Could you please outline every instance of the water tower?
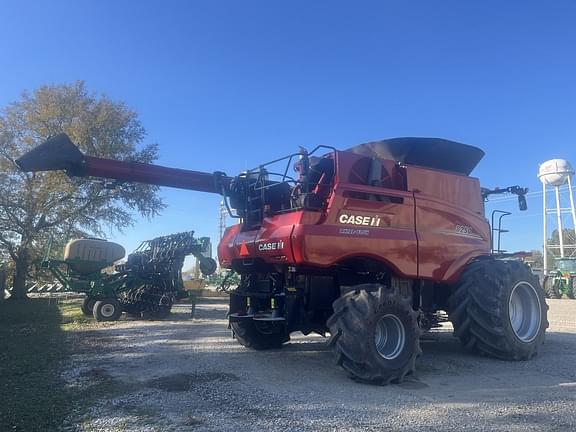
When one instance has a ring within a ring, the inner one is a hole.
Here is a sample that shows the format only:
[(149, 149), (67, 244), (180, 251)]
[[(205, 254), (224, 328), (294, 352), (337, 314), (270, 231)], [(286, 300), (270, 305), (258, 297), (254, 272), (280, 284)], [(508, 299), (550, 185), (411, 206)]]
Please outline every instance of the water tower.
[[(569, 162), (563, 159), (553, 159), (545, 162), (540, 165), (538, 176), (543, 185), (543, 229), (544, 241), (543, 258), (544, 272), (546, 275), (547, 269), (547, 257), (549, 252), (555, 257), (564, 258), (568, 249), (572, 255), (576, 250), (576, 244), (565, 244), (564, 241), (563, 229), (570, 226), (564, 226), (563, 214), (571, 214), (572, 218), (572, 229), (574, 229), (576, 234), (576, 215), (573, 196), (571, 179), (574, 174), (574, 170)], [(559, 244), (549, 244), (549, 221), (550, 215), (552, 220), (550, 233), (557, 229), (559, 237)], [(547, 194), (547, 187), (554, 188), (555, 200), (555, 206), (548, 203)], [(568, 195), (569, 201), (569, 207), (562, 207), (562, 202), (566, 201), (566, 195)]]

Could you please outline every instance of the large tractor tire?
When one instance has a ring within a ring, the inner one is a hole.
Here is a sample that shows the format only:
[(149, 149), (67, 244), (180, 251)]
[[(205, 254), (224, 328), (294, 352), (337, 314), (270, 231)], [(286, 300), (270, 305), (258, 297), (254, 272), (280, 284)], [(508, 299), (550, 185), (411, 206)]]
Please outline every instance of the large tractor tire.
[(562, 294), (559, 288), (556, 278), (545, 276), (543, 283), (543, 287), (546, 298), (557, 299), (561, 298)]
[(392, 382), (401, 382), (405, 376), (415, 371), (415, 362), (421, 351), (419, 340), (421, 332), (418, 325), (418, 313), (412, 308), (412, 295), (403, 295), (395, 289), (376, 284), (363, 284), (355, 287), (356, 289), (345, 294), (333, 303), (334, 313), (327, 322), (331, 335), (328, 343), (335, 353), (337, 362), (344, 369), (356, 380), (373, 384), (388, 384)]
[(284, 343), (288, 342), (290, 338), (285, 325), (275, 322), (265, 322), (251, 321), (232, 322), (231, 326), (234, 336), (241, 345), (257, 350), (264, 350), (277, 348), (281, 348)]
[(93, 310), (93, 315), (96, 320), (100, 322), (107, 321), (115, 321), (119, 319), (122, 313), (122, 306), (116, 299), (110, 298), (101, 300), (95, 302)]
[(86, 316), (93, 316), (93, 309), (96, 301), (95, 299), (90, 297), (86, 297), (83, 301), (81, 308), (82, 313)]
[(576, 299), (576, 276), (571, 276), (569, 280), (568, 292), (567, 293), (569, 298), (574, 299)]
[(464, 271), (449, 300), (449, 317), (453, 324), (455, 334), (465, 347), (493, 357), (505, 360), (527, 360), (536, 355), (545, 338), (545, 331), (548, 326), (547, 315), (548, 308), (538, 278), (521, 262), (486, 259), (469, 264)]

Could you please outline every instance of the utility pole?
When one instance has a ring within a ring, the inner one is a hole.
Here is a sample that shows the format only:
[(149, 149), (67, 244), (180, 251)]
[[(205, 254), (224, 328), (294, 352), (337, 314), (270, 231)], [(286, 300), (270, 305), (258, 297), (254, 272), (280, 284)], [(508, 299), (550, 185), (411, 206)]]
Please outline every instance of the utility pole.
[(223, 237), (226, 227), (226, 222), (227, 210), (223, 200), (220, 202), (219, 223), (219, 239), (220, 241)]

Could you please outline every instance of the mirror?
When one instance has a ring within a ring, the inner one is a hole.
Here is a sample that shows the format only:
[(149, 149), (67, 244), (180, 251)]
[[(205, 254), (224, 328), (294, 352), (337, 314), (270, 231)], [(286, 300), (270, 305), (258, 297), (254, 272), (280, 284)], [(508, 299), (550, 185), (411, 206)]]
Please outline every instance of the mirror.
[(527, 210), (527, 203), (525, 195), (518, 195), (518, 200), (519, 208), (522, 212), (523, 211)]

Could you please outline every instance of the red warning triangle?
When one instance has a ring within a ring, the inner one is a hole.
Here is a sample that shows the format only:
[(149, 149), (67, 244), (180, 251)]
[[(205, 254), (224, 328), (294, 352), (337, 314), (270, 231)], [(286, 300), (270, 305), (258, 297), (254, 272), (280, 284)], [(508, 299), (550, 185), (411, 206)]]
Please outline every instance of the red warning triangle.
[(248, 256), (249, 254), (249, 252), (245, 242), (243, 241), (240, 247), (239, 255), (242, 256)]

